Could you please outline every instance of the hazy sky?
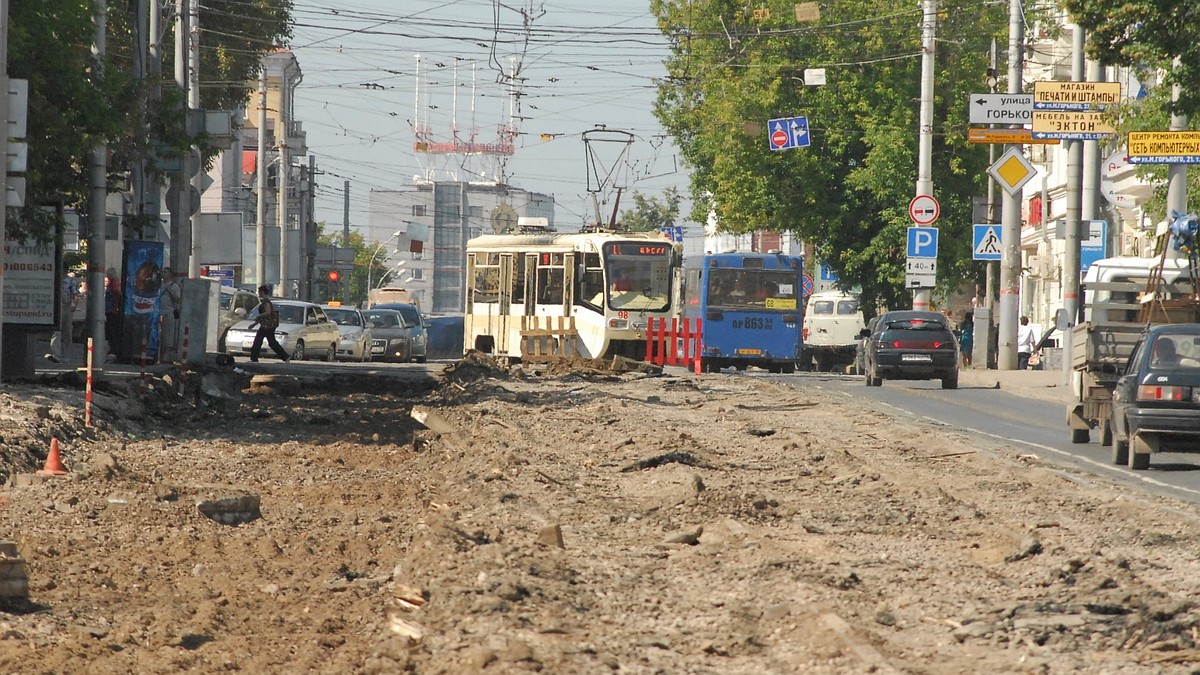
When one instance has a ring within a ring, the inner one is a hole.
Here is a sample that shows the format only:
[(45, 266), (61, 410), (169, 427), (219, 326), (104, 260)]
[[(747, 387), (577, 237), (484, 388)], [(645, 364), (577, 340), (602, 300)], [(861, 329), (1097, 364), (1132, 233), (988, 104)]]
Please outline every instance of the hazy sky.
[[(509, 122), (508, 83), (498, 83), (515, 58), (519, 68), (516, 151), (506, 164), (510, 185), (555, 196), (558, 229), (569, 230), (594, 218), (587, 186), (587, 160), (581, 134), (601, 124), (635, 134), (629, 153), (628, 190), (660, 197), (665, 187), (676, 186), (686, 195), (687, 178), (675, 148), (651, 112), (668, 47), (648, 10), (648, 0), (551, 0), (533, 7), (516, 0), (497, 5), (487, 0), (358, 0), (334, 3), (295, 0), (293, 49), (304, 75), (296, 94), (296, 111), (320, 171), (315, 219), (340, 226), (343, 221), (343, 181), (351, 181), (350, 224), (365, 227), (369, 190), (399, 188), (438, 164), (428, 155), (413, 152), (413, 116), (422, 115), (436, 141), (449, 141), (452, 118), (456, 119), (460, 137), (469, 136), (473, 118), (478, 142), (496, 142), (500, 125)], [(598, 145), (601, 176), (615, 167), (617, 144)], [(424, 86), (421, 111), (415, 110), (417, 55), (421, 56)], [(454, 65), (458, 66), (457, 107), (454, 101)], [(605, 218), (612, 210), (611, 195), (601, 209)], [(468, 172), (461, 172), (461, 180), (478, 180)], [(627, 196), (621, 206), (633, 204)]]

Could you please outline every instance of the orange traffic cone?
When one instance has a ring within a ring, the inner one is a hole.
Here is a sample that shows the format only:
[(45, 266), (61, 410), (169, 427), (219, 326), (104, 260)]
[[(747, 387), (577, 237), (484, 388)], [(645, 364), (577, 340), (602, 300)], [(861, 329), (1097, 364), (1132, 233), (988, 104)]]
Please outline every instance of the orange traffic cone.
[(68, 475), (69, 473), (62, 464), (59, 449), (58, 438), (52, 438), (47, 459), (43, 469), (36, 472), (37, 475), (48, 476), (59, 476)]

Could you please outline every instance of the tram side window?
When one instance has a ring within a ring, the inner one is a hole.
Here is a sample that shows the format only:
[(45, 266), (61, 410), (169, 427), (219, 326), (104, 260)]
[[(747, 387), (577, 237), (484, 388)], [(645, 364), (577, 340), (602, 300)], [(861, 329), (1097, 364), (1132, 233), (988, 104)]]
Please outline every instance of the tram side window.
[(537, 271), (537, 303), (542, 304), (562, 304), (564, 297), (564, 270), (562, 266), (564, 262), (562, 254), (558, 253), (551, 254), (541, 254)]
[(474, 287), (475, 292), (473, 301), (479, 303), (494, 303), (499, 302), (500, 290), (499, 286), (500, 272), (498, 256), (489, 253), (486, 257), (477, 260), (475, 268)]
[(511, 302), (517, 304), (525, 304), (526, 268), (525, 258), (519, 254), (513, 257), (514, 266), (513, 277), (513, 285)]
[(599, 311), (603, 305), (604, 300), (603, 296), (604, 286), (603, 272), (601, 266), (599, 254), (595, 253), (583, 253), (582, 271), (578, 275), (580, 291), (577, 296), (582, 304)]

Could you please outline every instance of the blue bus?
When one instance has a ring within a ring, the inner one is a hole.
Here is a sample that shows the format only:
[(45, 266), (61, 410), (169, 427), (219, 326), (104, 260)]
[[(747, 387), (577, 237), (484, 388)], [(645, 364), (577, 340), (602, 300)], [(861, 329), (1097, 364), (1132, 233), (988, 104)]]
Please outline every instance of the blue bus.
[(702, 318), (702, 341), (701, 368), (707, 372), (716, 372), (725, 367), (745, 368), (753, 365), (774, 372), (794, 373), (803, 355), (801, 290), (803, 273), (802, 258), (775, 253), (726, 253), (686, 259), (682, 314), (685, 318)]

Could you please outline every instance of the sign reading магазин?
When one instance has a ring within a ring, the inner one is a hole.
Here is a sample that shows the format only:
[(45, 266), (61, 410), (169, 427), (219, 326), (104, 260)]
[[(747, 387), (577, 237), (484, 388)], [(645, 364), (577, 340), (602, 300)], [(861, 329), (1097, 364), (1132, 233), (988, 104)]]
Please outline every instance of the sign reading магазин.
[(7, 239), (5, 247), (3, 309), (3, 322), (12, 324), (55, 325), (54, 316), (55, 309), (54, 292), (58, 285), (55, 279), (53, 244), (27, 243)]

